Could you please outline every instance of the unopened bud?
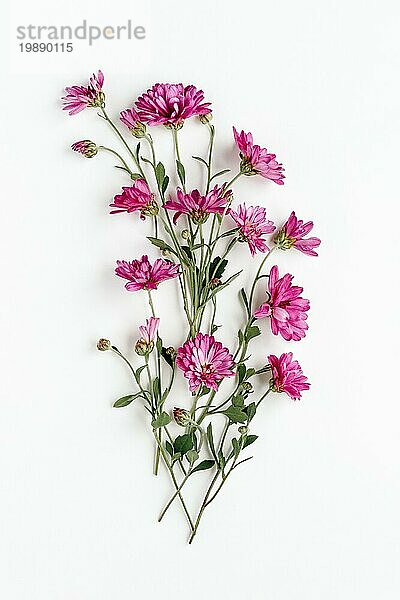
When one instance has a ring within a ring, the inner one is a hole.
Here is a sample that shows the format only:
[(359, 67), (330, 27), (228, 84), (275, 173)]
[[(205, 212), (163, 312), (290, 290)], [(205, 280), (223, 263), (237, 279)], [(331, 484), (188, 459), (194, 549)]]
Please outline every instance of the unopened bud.
[(136, 342), (135, 347), (135, 352), (140, 356), (145, 356), (151, 353), (154, 347), (154, 343), (153, 341), (147, 342), (145, 339), (141, 338)]
[(111, 343), (109, 340), (102, 338), (98, 340), (97, 345), (97, 349), (100, 351), (106, 351), (110, 349), (111, 347)]
[(246, 381), (247, 382), (243, 382), (242, 387), (243, 391), (249, 393), (251, 393), (253, 390), (253, 386), (250, 382)]
[(91, 158), (97, 155), (98, 151), (98, 148), (96, 144), (90, 140), (82, 140), (76, 142), (72, 144), (71, 148), (75, 151), (80, 153), (87, 158)]
[(176, 359), (177, 353), (175, 349), (171, 346), (167, 348), (166, 349), (166, 353), (174, 360)]
[(190, 423), (191, 421), (190, 414), (187, 410), (180, 408), (175, 407), (173, 410), (173, 415), (175, 422), (179, 425), (184, 427)]
[(190, 232), (186, 229), (181, 232), (181, 234), (182, 238), (186, 240), (189, 239), (190, 235)]
[(210, 289), (214, 289), (220, 286), (222, 283), (221, 279), (214, 277), (209, 281), (209, 285)]
[(248, 433), (248, 427), (246, 426), (240, 426), (238, 429), (239, 433), (242, 435), (244, 435)]

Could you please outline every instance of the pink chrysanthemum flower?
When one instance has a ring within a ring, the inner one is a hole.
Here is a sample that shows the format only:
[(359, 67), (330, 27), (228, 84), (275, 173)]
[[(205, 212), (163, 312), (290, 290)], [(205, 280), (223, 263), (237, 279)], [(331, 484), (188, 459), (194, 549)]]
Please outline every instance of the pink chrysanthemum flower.
[(137, 341), (135, 346), (135, 350), (138, 355), (145, 356), (151, 353), (154, 347), (154, 341), (156, 337), (158, 329), (160, 319), (152, 316), (151, 315), (150, 319), (146, 319), (146, 324), (139, 327), (139, 331), (142, 337)]
[(293, 340), (298, 341), (305, 336), (308, 326), (306, 322), (307, 316), (307, 312), (310, 307), (309, 300), (304, 299), (299, 295), (304, 291), (302, 287), (292, 285), (293, 276), (287, 273), (279, 279), (279, 272), (277, 266), (273, 266), (270, 271), (268, 287), (269, 296), (269, 300), (258, 308), (253, 315), (258, 319), (265, 317), (270, 317), (271, 321), (271, 330), (274, 335), (281, 334), (285, 340)]
[(120, 112), (120, 119), (123, 124), (128, 128), (135, 137), (140, 138), (144, 137), (146, 134), (146, 128), (145, 124), (140, 121), (139, 116), (137, 112), (134, 108), (130, 108)]
[(307, 382), (307, 378), (304, 374), (297, 360), (293, 360), (293, 355), (290, 351), (289, 353), (283, 353), (279, 358), (274, 355), (270, 355), (268, 359), (272, 369), (271, 389), (276, 392), (285, 392), (288, 396), (294, 400), (301, 399), (301, 392), (309, 389), (311, 385)]
[(126, 212), (131, 213), (136, 211), (140, 211), (140, 217), (143, 221), (146, 216), (153, 216), (158, 214), (158, 206), (154, 196), (145, 180), (141, 179), (136, 179), (131, 187), (123, 187), (123, 193), (114, 197), (114, 202), (109, 206), (116, 209), (111, 211), (111, 214)]
[(241, 163), (241, 173), (248, 176), (259, 174), (263, 177), (271, 180), (282, 186), (284, 177), (283, 173), (284, 169), (282, 165), (276, 161), (276, 155), (270, 153), (265, 149), (253, 143), (253, 137), (251, 133), (246, 133), (242, 130), (239, 135), (235, 127), (233, 127), (235, 141), (240, 153)]
[(235, 375), (232, 369), (234, 365), (233, 358), (228, 349), (222, 346), (220, 342), (215, 341), (214, 337), (207, 334), (198, 333), (194, 339), (190, 339), (182, 346), (177, 351), (176, 365), (183, 371), (184, 375), (189, 381), (189, 389), (193, 392), (203, 385), (216, 391), (218, 390), (218, 384), (224, 377), (231, 377)]
[(100, 69), (97, 74), (93, 74), (89, 81), (88, 86), (74, 86), (65, 88), (67, 95), (61, 99), (64, 104), (63, 109), (68, 111), (70, 115), (74, 115), (88, 107), (99, 107), (104, 106), (105, 97), (102, 88), (104, 81), (104, 76)]
[(116, 275), (129, 281), (125, 286), (128, 291), (135, 291), (144, 289), (149, 290), (155, 290), (161, 282), (177, 277), (180, 273), (180, 267), (171, 262), (161, 259), (157, 259), (153, 265), (149, 262), (147, 255), (143, 255), (141, 259), (130, 262), (126, 261), (117, 261), (117, 267), (115, 270)]
[(305, 223), (297, 218), (294, 212), (292, 212), (287, 221), (275, 237), (274, 241), (278, 248), (285, 250), (295, 247), (296, 248), (305, 254), (312, 256), (318, 256), (317, 252), (313, 249), (320, 245), (321, 241), (318, 237), (303, 238), (313, 229), (313, 222), (311, 221)]
[(272, 221), (267, 220), (266, 215), (266, 208), (255, 206), (246, 207), (246, 203), (239, 206), (237, 211), (230, 210), (230, 215), (238, 226), (241, 241), (247, 242), (252, 255), (254, 256), (257, 251), (266, 253), (269, 249), (263, 236), (274, 231), (275, 227)]
[(201, 224), (205, 222), (211, 213), (216, 213), (223, 214), (226, 206), (231, 197), (231, 191), (226, 191), (225, 186), (220, 187), (217, 185), (205, 196), (201, 195), (197, 189), (186, 194), (178, 187), (175, 200), (171, 195), (168, 201), (163, 206), (170, 210), (176, 211), (173, 219), (174, 224), (182, 214), (188, 214), (195, 224)]
[(76, 142), (71, 145), (72, 150), (80, 153), (87, 158), (91, 158), (98, 154), (98, 148), (96, 144), (90, 140), (82, 140)]
[(176, 84), (161, 84), (157, 83), (136, 101), (140, 121), (151, 126), (160, 125), (162, 124), (171, 127), (181, 127), (186, 119), (198, 115), (198, 116), (207, 114), (211, 112), (210, 103), (204, 103), (204, 94), (202, 90), (198, 90), (195, 86), (191, 85), (184, 87), (182, 83)]

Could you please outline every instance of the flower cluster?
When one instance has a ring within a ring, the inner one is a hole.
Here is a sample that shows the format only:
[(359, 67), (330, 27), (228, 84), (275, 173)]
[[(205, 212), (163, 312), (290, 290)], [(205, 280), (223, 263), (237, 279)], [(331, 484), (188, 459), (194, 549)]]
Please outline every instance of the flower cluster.
[[(109, 152), (119, 160), (119, 173), (125, 179), (116, 187), (110, 213), (137, 213), (152, 251), (163, 255), (149, 259), (148, 254), (132, 260), (117, 260), (115, 274), (126, 281), (127, 291), (145, 291), (133, 310), (146, 311), (146, 318), (131, 346), (137, 365), (106, 338), (101, 338), (96, 345), (100, 351), (109, 351), (122, 358), (132, 376), (132, 389), (113, 404), (119, 409), (139, 398), (149, 416), (150, 431), (155, 443), (154, 473), (158, 474), (159, 462), (163, 462), (175, 488), (174, 494), (161, 513), (160, 521), (173, 502), (179, 502), (188, 522), (192, 543), (207, 505), (220, 493), (228, 477), (238, 464), (247, 460), (246, 448), (259, 437), (253, 433), (255, 417), (265, 418), (260, 409), (269, 394), (285, 394), (294, 401), (299, 399), (311, 386), (291, 351), (276, 356), (265, 351), (270, 335), (261, 330), (262, 319), (269, 320), (271, 333), (287, 342), (299, 342), (307, 333), (310, 302), (302, 296), (304, 288), (293, 284), (293, 274), (280, 274), (277, 265), (266, 266), (271, 254), (295, 249), (309, 256), (317, 256), (320, 239), (309, 236), (313, 221), (304, 222), (292, 211), (284, 224), (275, 225), (266, 207), (234, 202), (233, 186), (239, 178), (257, 175), (283, 186), (284, 168), (268, 150), (254, 143), (252, 134), (233, 128), (234, 142), (239, 152), (239, 159), (232, 177), (221, 179), (233, 166), (216, 172), (213, 164), (215, 133), (210, 105), (201, 90), (192, 85), (157, 83), (137, 98), (132, 107), (120, 112), (121, 133), (106, 111), (103, 74), (99, 70), (85, 86), (67, 87), (62, 106), (71, 116), (88, 107), (99, 107), (101, 117), (111, 125), (123, 147), (125, 158), (115, 149), (86, 140), (76, 141), (71, 148), (89, 159), (103, 151)], [(179, 149), (179, 139), (184, 122), (193, 116), (209, 134), (209, 146), (197, 160), (205, 167), (203, 180), (194, 182), (188, 164), (183, 165)], [(196, 519), (191, 514), (184, 499), (192, 474), (211, 469), (213, 474)], [(260, 260), (249, 289), (242, 287), (239, 292), (244, 315), (239, 323), (234, 323), (227, 310), (236, 300), (237, 294), (228, 292), (250, 262)], [(171, 133), (172, 172), (158, 159), (155, 141), (147, 130), (164, 125)], [(175, 312), (168, 311), (157, 290), (162, 282), (174, 279), (178, 296), (171, 297)], [(163, 343), (168, 337), (168, 324), (179, 340), (176, 348)], [(261, 357), (251, 346), (253, 338), (263, 336)], [(134, 150), (125, 139), (128, 132), (141, 140)], [(265, 300), (259, 307), (256, 299), (264, 286)], [(188, 391), (176, 391), (175, 383), (180, 381)], [(241, 259), (234, 252), (245, 247)], [(241, 266), (240, 271), (234, 268), (236, 260)], [(226, 323), (220, 331), (223, 316)]]

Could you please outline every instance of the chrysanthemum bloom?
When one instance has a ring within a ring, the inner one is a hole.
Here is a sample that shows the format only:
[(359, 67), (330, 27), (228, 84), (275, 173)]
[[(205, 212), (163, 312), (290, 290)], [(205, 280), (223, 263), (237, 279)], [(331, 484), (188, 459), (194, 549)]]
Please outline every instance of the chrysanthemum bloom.
[(284, 169), (281, 163), (276, 162), (276, 155), (270, 153), (265, 149), (253, 143), (253, 137), (251, 133), (246, 133), (242, 130), (240, 135), (234, 127), (233, 128), (235, 141), (240, 153), (241, 163), (240, 168), (242, 174), (249, 176), (258, 174), (265, 178), (269, 179), (282, 186), (284, 177), (283, 173)]
[(173, 410), (173, 417), (176, 423), (181, 426), (185, 426), (189, 424), (191, 421), (190, 413), (187, 410), (180, 408), (175, 407)]
[(160, 283), (169, 279), (176, 278), (180, 273), (180, 267), (169, 261), (166, 261), (160, 258), (155, 261), (153, 265), (149, 262), (147, 255), (143, 255), (141, 259), (130, 262), (126, 261), (117, 261), (117, 267), (115, 270), (116, 275), (129, 281), (125, 286), (128, 291), (135, 291), (143, 289), (150, 290), (156, 289)]
[(91, 158), (95, 156), (98, 152), (98, 148), (96, 144), (90, 140), (82, 140), (76, 142), (71, 145), (72, 150), (80, 153), (87, 158)]
[(142, 337), (136, 342), (135, 346), (135, 350), (138, 355), (144, 356), (151, 353), (154, 347), (154, 342), (157, 332), (159, 324), (160, 319), (152, 316), (150, 319), (146, 319), (146, 324), (139, 327), (139, 331)]
[(235, 375), (232, 369), (234, 365), (233, 358), (228, 349), (222, 346), (220, 342), (215, 341), (214, 337), (207, 334), (198, 333), (194, 339), (190, 339), (182, 346), (178, 349), (176, 363), (179, 368), (183, 371), (184, 375), (189, 381), (189, 389), (193, 392), (202, 385), (217, 391), (219, 382), (226, 377), (231, 377)]
[(306, 254), (312, 256), (318, 256), (317, 252), (313, 249), (320, 245), (321, 241), (319, 238), (313, 237), (306, 239), (303, 238), (310, 232), (313, 227), (313, 222), (311, 221), (305, 223), (297, 218), (294, 212), (292, 212), (287, 221), (275, 237), (274, 241), (278, 248), (282, 250), (286, 250), (294, 247)]
[(266, 253), (269, 249), (263, 236), (266, 234), (272, 233), (275, 229), (274, 223), (266, 218), (266, 209), (258, 206), (255, 207), (251, 206), (247, 208), (245, 204), (239, 205), (237, 211), (230, 210), (230, 215), (239, 227), (239, 239), (244, 242), (247, 242), (252, 255), (254, 256), (257, 251)]
[(64, 103), (63, 110), (69, 111), (69, 115), (74, 115), (88, 107), (104, 107), (105, 96), (102, 88), (104, 81), (104, 74), (99, 70), (97, 74), (93, 74), (89, 81), (88, 86), (74, 86), (65, 88), (67, 95), (61, 99)]
[(125, 125), (136, 138), (141, 138), (145, 137), (146, 133), (146, 125), (140, 121), (138, 114), (134, 108), (130, 108), (120, 112), (120, 118), (121, 122)]
[(307, 382), (307, 378), (304, 374), (297, 360), (293, 360), (293, 355), (290, 351), (289, 353), (283, 353), (279, 358), (274, 355), (270, 355), (268, 359), (272, 369), (271, 389), (275, 392), (285, 392), (288, 396), (294, 400), (301, 399), (301, 392), (309, 389), (311, 385)]
[(137, 100), (136, 104), (140, 121), (151, 126), (162, 125), (178, 128), (182, 126), (185, 120), (193, 116), (198, 116), (207, 114), (211, 112), (210, 103), (204, 103), (204, 94), (202, 90), (198, 90), (195, 86), (191, 85), (184, 87), (182, 83), (176, 84), (161, 84), (157, 83)]
[(187, 194), (177, 187), (176, 200), (171, 195), (168, 201), (163, 206), (170, 210), (176, 211), (173, 219), (174, 224), (182, 214), (188, 214), (195, 224), (201, 224), (205, 222), (211, 213), (216, 213), (223, 214), (226, 206), (231, 197), (231, 191), (226, 191), (225, 186), (219, 187), (217, 184), (205, 197), (196, 189)]
[(305, 336), (308, 326), (306, 322), (307, 316), (307, 312), (310, 307), (309, 300), (304, 299), (299, 295), (304, 291), (302, 287), (292, 285), (293, 276), (287, 273), (279, 280), (279, 272), (277, 266), (273, 266), (270, 271), (268, 287), (269, 297), (268, 301), (264, 303), (255, 311), (254, 316), (258, 319), (265, 317), (270, 317), (271, 321), (271, 330), (274, 335), (281, 334), (285, 340), (293, 340), (298, 341)]
[(131, 187), (122, 187), (123, 193), (114, 197), (114, 202), (109, 205), (117, 210), (111, 210), (111, 214), (126, 212), (131, 213), (136, 211), (140, 211), (140, 217), (143, 221), (146, 216), (153, 216), (158, 214), (158, 205), (153, 194), (145, 180), (141, 179), (136, 179)]

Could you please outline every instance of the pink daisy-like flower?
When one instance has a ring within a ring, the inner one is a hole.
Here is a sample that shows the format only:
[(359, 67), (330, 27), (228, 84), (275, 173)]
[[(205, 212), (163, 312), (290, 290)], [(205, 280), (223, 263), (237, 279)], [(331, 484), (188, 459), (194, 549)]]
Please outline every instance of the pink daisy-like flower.
[(63, 109), (68, 111), (70, 115), (74, 115), (88, 107), (99, 107), (104, 106), (105, 97), (102, 88), (104, 81), (104, 74), (99, 70), (97, 74), (93, 74), (89, 81), (88, 86), (74, 86), (65, 88), (67, 95), (61, 99), (64, 104)]
[(152, 316), (150, 319), (146, 319), (146, 324), (139, 327), (141, 338), (136, 342), (135, 346), (135, 350), (137, 354), (141, 356), (145, 356), (149, 354), (153, 351), (154, 347), (154, 342), (157, 332), (159, 324), (160, 319)]
[(214, 337), (207, 334), (198, 333), (195, 338), (189, 340), (179, 348), (177, 352), (176, 365), (183, 371), (184, 375), (189, 381), (189, 389), (193, 392), (202, 385), (217, 391), (219, 382), (226, 377), (231, 377), (235, 375), (232, 369), (234, 365), (233, 358), (228, 349), (223, 347), (221, 343), (216, 341)]
[(146, 216), (153, 216), (158, 214), (158, 206), (155, 200), (155, 197), (145, 180), (141, 179), (136, 179), (131, 187), (123, 187), (123, 193), (114, 197), (114, 202), (109, 206), (117, 209), (111, 211), (111, 214), (126, 212), (131, 213), (136, 211), (140, 211), (140, 217), (143, 221)]
[(91, 158), (95, 156), (98, 152), (98, 148), (96, 144), (90, 140), (82, 140), (76, 142), (71, 145), (72, 150), (80, 153), (87, 158)]
[(239, 206), (237, 211), (230, 210), (230, 215), (238, 226), (241, 241), (247, 242), (252, 255), (254, 256), (257, 251), (266, 253), (269, 249), (263, 236), (274, 231), (275, 227), (272, 221), (267, 220), (266, 215), (266, 208), (255, 206), (246, 207), (246, 203)]
[(160, 125), (179, 127), (183, 125), (185, 119), (195, 116), (205, 115), (211, 112), (210, 103), (204, 103), (204, 94), (202, 90), (197, 90), (196, 86), (190, 85), (184, 87), (182, 83), (176, 84), (163, 84), (157, 83), (137, 100), (136, 104), (140, 121), (151, 126)]
[(307, 316), (307, 312), (310, 307), (309, 300), (304, 299), (300, 295), (303, 291), (302, 287), (292, 285), (293, 276), (286, 273), (283, 277), (279, 278), (278, 266), (273, 266), (270, 271), (268, 287), (269, 297), (268, 301), (264, 303), (255, 311), (254, 316), (258, 319), (265, 317), (270, 317), (271, 321), (271, 330), (274, 335), (281, 334), (285, 340), (293, 340), (298, 341), (305, 336), (308, 326), (306, 322)]
[(263, 177), (271, 180), (282, 186), (284, 182), (283, 168), (282, 164), (276, 161), (276, 155), (270, 153), (265, 149), (253, 143), (253, 137), (251, 133), (246, 133), (242, 130), (239, 135), (235, 127), (233, 127), (235, 141), (240, 153), (241, 163), (241, 173), (248, 176), (259, 174)]
[(176, 199), (173, 199), (171, 195), (169, 199), (163, 206), (170, 210), (176, 211), (173, 220), (175, 224), (182, 214), (188, 214), (195, 224), (203, 224), (208, 218), (209, 214), (214, 213), (223, 214), (227, 203), (231, 197), (231, 191), (226, 191), (225, 186), (220, 187), (217, 185), (205, 196), (201, 195), (197, 189), (186, 194), (179, 188), (177, 188)]
[(303, 238), (313, 229), (313, 222), (311, 221), (305, 223), (297, 218), (294, 212), (292, 212), (287, 221), (275, 237), (274, 241), (278, 248), (285, 250), (295, 247), (296, 248), (305, 254), (312, 256), (318, 256), (317, 252), (313, 249), (320, 245), (321, 241), (318, 237)]
[(283, 353), (279, 358), (274, 355), (270, 355), (268, 359), (272, 369), (272, 374), (271, 389), (276, 392), (285, 392), (288, 396), (294, 400), (301, 399), (301, 392), (309, 389), (311, 385), (307, 382), (307, 378), (303, 373), (302, 369), (297, 360), (293, 360), (293, 355), (290, 351), (289, 353)]
[(166, 261), (160, 258), (155, 261), (153, 265), (149, 262), (147, 255), (143, 255), (141, 259), (130, 262), (126, 261), (117, 261), (117, 267), (115, 270), (116, 275), (129, 281), (125, 286), (128, 291), (135, 291), (143, 289), (150, 290), (157, 289), (158, 285), (162, 282), (179, 276), (180, 272), (180, 267), (169, 261)]
[(140, 121), (139, 116), (137, 112), (134, 108), (130, 108), (120, 112), (120, 119), (123, 124), (128, 128), (135, 137), (140, 138), (144, 137), (146, 133), (146, 128), (145, 124)]

